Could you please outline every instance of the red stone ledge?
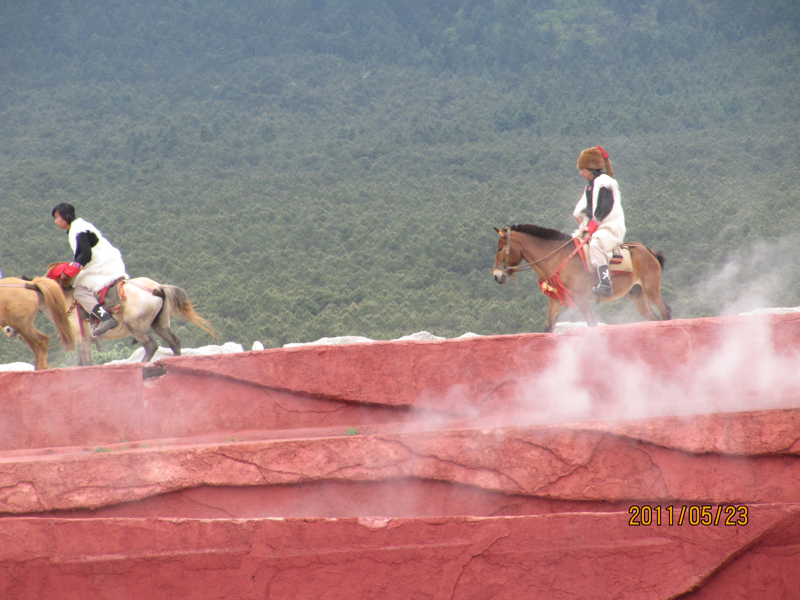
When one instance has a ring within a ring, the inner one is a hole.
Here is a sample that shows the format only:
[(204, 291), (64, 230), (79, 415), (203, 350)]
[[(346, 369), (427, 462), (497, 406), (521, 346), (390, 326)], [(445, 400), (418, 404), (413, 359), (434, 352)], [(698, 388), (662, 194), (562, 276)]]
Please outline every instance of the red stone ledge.
[(202, 357), (177, 357), (143, 368), (163, 374), (145, 381), (141, 364), (53, 370), (43, 373), (0, 373), (0, 451), (199, 436), (246, 430), (279, 430), (337, 426), (348, 427), (387, 422), (509, 417), (525, 413), (529, 422), (581, 422), (607, 419), (800, 407), (800, 315), (788, 314), (646, 323), (580, 330), (561, 335), (532, 334), (461, 339), (438, 342), (381, 342), (343, 346), (314, 346)]
[(748, 575), (746, 596), (752, 600), (796, 597), (798, 553), (783, 550), (787, 531), (797, 532), (800, 525), (799, 505), (754, 506), (747, 526), (694, 526), (630, 527), (628, 513), (581, 513), (528, 517), (413, 519), (301, 519), (293, 520), (89, 519), (0, 518), (0, 595), (11, 600), (39, 600), (56, 596), (61, 600), (79, 600), (136, 598), (193, 600), (287, 598), (481, 599), (486, 598), (529, 598), (561, 600), (596, 598), (599, 589), (605, 598), (670, 600), (694, 592), (693, 598), (741, 598), (743, 573)]
[[(0, 374), (0, 599), (247, 598), (506, 598), (766, 599), (800, 597), (800, 452), (800, 316), (791, 314), (612, 326), (557, 335), (530, 334), (429, 342), (381, 342), (338, 347), (313, 346), (220, 356), (171, 358), (149, 366), (131, 365)], [(661, 505), (679, 511), (685, 504), (747, 507), (748, 522), (737, 526), (631, 526), (629, 508)]]
[[(720, 394), (763, 393), (761, 386), (748, 384), (763, 358), (796, 357), (800, 351), (800, 313), (777, 315), (742, 316), (640, 323), (574, 330), (564, 334), (526, 334), (459, 339), (428, 342), (379, 342), (339, 346), (311, 346), (265, 351), (260, 360), (239, 360), (236, 355), (198, 357), (191, 362), (168, 359), (159, 362), (168, 372), (202, 375), (215, 374), (273, 389), (344, 401), (420, 407), (466, 416), (517, 407), (527, 383), (542, 376), (551, 377), (565, 390), (558, 378), (569, 374), (549, 372), (552, 367), (564, 363), (565, 355), (575, 357), (570, 363), (580, 374), (568, 382), (591, 391), (592, 399), (612, 403), (618, 388), (597, 386), (598, 380), (611, 382), (631, 362), (660, 383), (684, 377), (716, 360), (728, 361), (727, 382), (719, 380)], [(741, 346), (744, 356), (727, 356), (731, 345)], [(746, 371), (736, 370), (739, 365), (747, 367)], [(787, 385), (780, 392), (792, 392)]]
[[(497, 427), (348, 436), (164, 446), (103, 452), (82, 452), (29, 456), (12, 455), (0, 459), (0, 513), (18, 514), (108, 506), (202, 486), (270, 486), (325, 481), (387, 482), (411, 478), (460, 484), (506, 494), (577, 501), (680, 501), (734, 504), (800, 501), (800, 457), (797, 453), (800, 424), (800, 410), (771, 413), (738, 413), (721, 418), (710, 416), (682, 422), (682, 429), (672, 430), (674, 418), (662, 423), (660, 419), (584, 426)], [(754, 432), (764, 436), (760, 445), (755, 441)]]

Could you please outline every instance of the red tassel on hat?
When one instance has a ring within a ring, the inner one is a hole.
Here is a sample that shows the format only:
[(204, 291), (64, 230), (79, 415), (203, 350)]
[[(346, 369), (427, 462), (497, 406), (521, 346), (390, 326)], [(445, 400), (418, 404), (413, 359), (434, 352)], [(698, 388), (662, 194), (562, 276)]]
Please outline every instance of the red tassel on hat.
[(607, 151), (605, 151), (602, 147), (598, 145), (596, 147), (603, 157), (605, 165), (605, 169), (608, 175), (613, 178), (614, 176), (609, 155)]

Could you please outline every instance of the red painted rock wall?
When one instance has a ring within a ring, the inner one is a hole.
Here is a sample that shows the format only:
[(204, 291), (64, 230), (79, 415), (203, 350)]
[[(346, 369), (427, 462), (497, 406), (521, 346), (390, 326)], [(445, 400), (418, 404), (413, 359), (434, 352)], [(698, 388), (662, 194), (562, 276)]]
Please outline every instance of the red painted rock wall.
[(333, 347), (312, 346), (228, 355), (166, 359), (150, 366), (130, 365), (0, 374), (0, 598), (586, 598), (800, 598), (800, 385), (800, 317), (781, 315), (612, 326), (557, 335), (530, 334), (428, 342), (384, 342)]

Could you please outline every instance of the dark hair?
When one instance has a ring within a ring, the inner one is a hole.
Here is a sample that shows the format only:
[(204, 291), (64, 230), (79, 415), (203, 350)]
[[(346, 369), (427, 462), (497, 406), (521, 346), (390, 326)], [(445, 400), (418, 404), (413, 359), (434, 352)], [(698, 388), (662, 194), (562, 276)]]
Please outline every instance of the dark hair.
[(595, 179), (601, 175), (602, 174), (602, 170), (600, 169), (589, 169), (591, 173), (592, 173), (594, 177), (593, 178)]
[(74, 206), (68, 203), (60, 203), (52, 209), (51, 216), (55, 217), (55, 213), (58, 212), (61, 217), (70, 225), (75, 219), (75, 210)]

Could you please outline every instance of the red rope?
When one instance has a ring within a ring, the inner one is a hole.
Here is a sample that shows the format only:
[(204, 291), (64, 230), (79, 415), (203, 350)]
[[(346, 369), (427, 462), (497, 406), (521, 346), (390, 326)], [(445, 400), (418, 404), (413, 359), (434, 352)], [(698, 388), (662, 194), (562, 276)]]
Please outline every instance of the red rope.
[(546, 280), (539, 279), (539, 284), (544, 294), (559, 301), (566, 306), (576, 306), (571, 298), (572, 292), (564, 286), (558, 273), (555, 273)]
[(555, 270), (551, 276), (546, 280), (539, 279), (539, 285), (545, 295), (559, 301), (565, 306), (569, 306), (576, 307), (572, 299), (573, 293), (563, 283), (558, 272), (580, 251), (582, 247), (588, 243), (591, 238), (591, 234), (580, 242), (575, 238), (575, 248), (559, 266)]

